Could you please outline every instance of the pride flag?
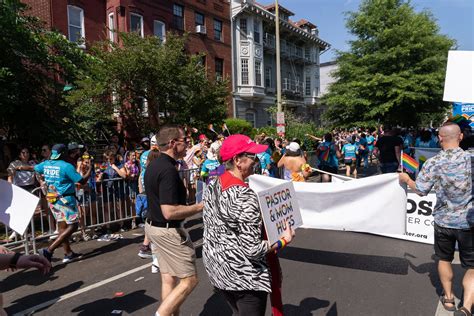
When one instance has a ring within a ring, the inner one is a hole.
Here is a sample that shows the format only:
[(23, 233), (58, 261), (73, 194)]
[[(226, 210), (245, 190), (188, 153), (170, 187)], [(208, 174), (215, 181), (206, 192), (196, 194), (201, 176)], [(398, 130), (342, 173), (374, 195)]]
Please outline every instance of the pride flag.
[(404, 169), (411, 173), (415, 173), (419, 166), (419, 163), (413, 158), (407, 154), (406, 153), (402, 153), (402, 165)]

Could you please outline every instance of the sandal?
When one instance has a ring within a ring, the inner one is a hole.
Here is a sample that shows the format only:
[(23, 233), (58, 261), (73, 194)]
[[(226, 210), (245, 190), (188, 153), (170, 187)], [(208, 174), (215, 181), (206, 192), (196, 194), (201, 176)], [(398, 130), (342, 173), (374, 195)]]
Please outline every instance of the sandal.
[[(440, 300), (443, 306), (446, 311), (456, 311), (455, 301), (454, 297), (450, 299), (448, 299), (445, 295), (441, 295), (443, 296), (440, 296)], [(451, 304), (452, 306), (450, 307), (445, 304)], [(462, 314), (460, 315), (462, 316)], [(470, 316), (469, 314), (468, 316)]]
[(472, 316), (471, 312), (465, 307), (460, 307), (459, 309), (454, 312), (454, 316)]

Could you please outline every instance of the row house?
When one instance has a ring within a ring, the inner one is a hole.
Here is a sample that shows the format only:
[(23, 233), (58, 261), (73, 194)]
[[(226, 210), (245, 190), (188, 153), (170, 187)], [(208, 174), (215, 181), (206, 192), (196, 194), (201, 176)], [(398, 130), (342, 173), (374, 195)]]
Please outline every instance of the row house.
[[(255, 127), (260, 127), (274, 124), (267, 109), (276, 104), (276, 66), (275, 25), (275, 5), (264, 6), (252, 0), (231, 0), (232, 42), (233, 49), (232, 54), (234, 68), (233, 75), (233, 111), (235, 117), (247, 120)], [(320, 39), (316, 25), (304, 19), (294, 22), (289, 18), (295, 14), (279, 4), (281, 75), (282, 102), (285, 109), (290, 110), (309, 121), (313, 121), (317, 115), (315, 106), (320, 92), (319, 69), (319, 55), (330, 47), (328, 43)]]
[[(70, 41), (76, 42), (85, 49), (95, 42), (103, 40), (118, 41), (117, 32), (136, 32), (142, 36), (157, 36), (166, 42), (166, 32), (171, 31), (181, 34), (186, 32), (190, 35), (186, 47), (189, 54), (204, 53), (203, 62), (207, 69), (210, 78), (226, 78), (231, 79), (232, 67), (231, 61), (230, 10), (229, 2), (225, 0), (180, 0), (170, 1), (162, 0), (158, 1), (152, 0), (21, 0), (30, 7), (29, 14), (36, 16), (43, 20), (48, 28), (57, 30), (64, 34)], [(231, 100), (229, 98), (228, 107), (228, 114), (232, 116)]]

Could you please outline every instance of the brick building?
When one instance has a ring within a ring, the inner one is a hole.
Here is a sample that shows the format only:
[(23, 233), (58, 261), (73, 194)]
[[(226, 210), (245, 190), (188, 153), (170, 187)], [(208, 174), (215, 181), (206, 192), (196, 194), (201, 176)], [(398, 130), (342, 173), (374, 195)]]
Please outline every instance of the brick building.
[[(166, 32), (171, 31), (180, 33), (189, 32), (189, 39), (187, 43), (187, 50), (190, 54), (205, 53), (203, 60), (208, 70), (209, 78), (219, 77), (232, 78), (230, 20), (230, 8), (227, 0), (180, 0), (172, 1), (162, 0), (158, 1), (152, 0), (21, 0), (30, 6), (30, 13), (43, 20), (48, 28), (57, 29), (73, 42), (77, 42), (82, 38), (86, 43), (81, 45), (86, 48), (93, 42), (107, 39), (117, 41), (116, 32), (137, 32), (142, 36), (155, 35), (165, 40)], [(232, 116), (231, 100), (229, 97), (228, 108), (228, 115)]]

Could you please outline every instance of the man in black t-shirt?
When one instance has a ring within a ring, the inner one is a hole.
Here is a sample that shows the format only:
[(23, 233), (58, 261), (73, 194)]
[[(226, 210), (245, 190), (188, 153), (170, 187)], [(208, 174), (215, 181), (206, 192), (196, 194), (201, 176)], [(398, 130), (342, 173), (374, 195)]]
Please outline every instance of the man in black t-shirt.
[(202, 211), (203, 203), (186, 206), (186, 189), (178, 173), (176, 160), (185, 157), (189, 141), (182, 129), (174, 126), (167, 126), (162, 128), (156, 136), (161, 152), (160, 156), (148, 165), (145, 175), (145, 184), (148, 203), (148, 210), (145, 228), (146, 235), (155, 246), (153, 251), (157, 253), (162, 280), (162, 302), (157, 311), (158, 315), (171, 315), (177, 313), (181, 305), (198, 283), (195, 262), (195, 252), (193, 244), (187, 231), (181, 226), (184, 219)]
[(400, 162), (401, 150), (403, 147), (403, 141), (400, 137), (396, 136), (394, 130), (387, 130), (383, 136), (379, 138), (376, 144), (376, 155), (379, 159), (381, 172), (384, 173), (396, 172), (400, 166)]

